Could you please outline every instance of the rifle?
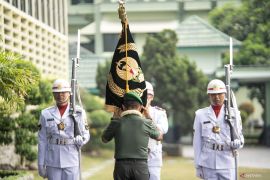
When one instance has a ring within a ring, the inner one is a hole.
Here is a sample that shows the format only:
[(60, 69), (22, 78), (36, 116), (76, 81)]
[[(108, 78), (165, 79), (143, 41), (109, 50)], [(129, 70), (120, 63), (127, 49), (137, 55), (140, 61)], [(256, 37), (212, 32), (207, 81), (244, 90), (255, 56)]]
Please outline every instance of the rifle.
[[(77, 84), (76, 73), (76, 69), (79, 65), (80, 53), (80, 30), (78, 30), (78, 34), (77, 51), (77, 56), (76, 58), (72, 58), (72, 70), (71, 83), (71, 87), (70, 104), (70, 114), (72, 119), (74, 123), (74, 138), (79, 135), (82, 136), (81, 131), (80, 131), (78, 122), (76, 120), (76, 115), (77, 117), (76, 110), (76, 96)], [(81, 160), (81, 152), (79, 147), (78, 146), (79, 156), (79, 179), (81, 179), (81, 164), (80, 166)]]
[[(226, 88), (227, 94), (226, 92), (225, 103), (225, 120), (228, 124), (230, 128), (230, 133), (231, 141), (233, 141), (236, 139), (240, 139), (240, 138), (236, 130), (232, 124), (231, 107), (237, 108), (236, 100), (233, 92), (231, 89), (230, 81), (231, 79), (231, 75), (233, 68), (233, 58), (232, 43), (232, 39), (230, 36), (230, 63), (226, 65), (225, 66), (225, 71), (226, 83), (225, 81)], [(238, 157), (237, 159), (238, 153), (236, 149), (232, 149), (235, 160), (235, 180), (239, 179), (238, 178)], [(235, 117), (235, 121), (234, 123), (236, 126), (237, 122), (237, 120)]]
[(77, 52), (77, 56), (76, 58), (72, 58), (72, 70), (71, 83), (71, 87), (70, 104), (70, 110), (71, 114), (74, 124), (74, 137), (78, 136), (76, 135), (81, 135), (81, 133), (79, 129), (78, 123), (75, 118), (76, 116), (76, 96), (77, 84), (76, 73), (76, 69), (79, 65), (80, 53), (80, 30), (78, 30), (78, 41)]

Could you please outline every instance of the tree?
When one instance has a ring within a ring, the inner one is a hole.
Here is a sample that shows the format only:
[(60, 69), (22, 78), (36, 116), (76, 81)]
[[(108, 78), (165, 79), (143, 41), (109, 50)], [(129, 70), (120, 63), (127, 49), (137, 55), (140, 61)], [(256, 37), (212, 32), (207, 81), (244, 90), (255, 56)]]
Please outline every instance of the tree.
[(35, 146), (37, 143), (36, 133), (38, 129), (37, 127), (38, 121), (39, 120), (35, 118), (35, 116), (30, 113), (23, 113), (16, 119), (15, 138), (15, 152), (20, 155), (21, 161), (20, 163), (24, 168), (25, 164), (25, 160), (32, 162), (37, 159), (37, 152)]
[(246, 101), (239, 105), (239, 109), (241, 113), (241, 116), (242, 122), (244, 125), (245, 127), (246, 123), (246, 122), (249, 117), (254, 111), (254, 106), (250, 101)]
[(52, 85), (52, 81), (48, 80), (40, 79), (40, 80), (37, 85), (31, 87), (31, 88), (28, 92), (26, 97), (25, 98), (25, 103), (28, 104), (35, 105), (50, 104), (53, 100), (52, 91), (51, 93)]
[(174, 126), (180, 126), (183, 134), (191, 133), (194, 115), (195, 110), (202, 106), (206, 101), (206, 94), (205, 94), (207, 79), (203, 73), (197, 70), (195, 63), (189, 61), (187, 57), (180, 57), (176, 50), (177, 37), (175, 32), (170, 30), (165, 30), (160, 33), (147, 37), (146, 42), (141, 60), (145, 79), (149, 81), (153, 84), (155, 91), (155, 102), (159, 105), (169, 110), (170, 116), (172, 114)]
[[(38, 130), (38, 122), (41, 111), (43, 109), (51, 104), (53, 99), (51, 90), (51, 86), (52, 82), (45, 80), (40, 79), (36, 85), (31, 85), (31, 88), (27, 91), (27, 95), (25, 98), (25, 104), (21, 111), (19, 116), (15, 120), (16, 128), (14, 129), (15, 133), (15, 152), (20, 155), (21, 160), (20, 162), (21, 166), (25, 167), (26, 160), (32, 162), (37, 159), (37, 152), (36, 148), (37, 142), (36, 133)], [(27, 110), (28, 105), (36, 105), (36, 108), (31, 110)], [(32, 71), (38, 72), (36, 68), (32, 67)]]
[(215, 9), (211, 12), (209, 16), (211, 21), (213, 25), (223, 32), (243, 42), (242, 46), (239, 51), (239, 53), (236, 53), (234, 59), (234, 64), (239, 65), (270, 65), (270, 26), (269, 20), (270, 16), (270, 1), (266, 0), (244, 0), (242, 6), (236, 8), (230, 5)]
[[(269, 21), (270, 17), (270, 0), (244, 0), (242, 5), (238, 8), (234, 8), (229, 5), (213, 10), (210, 14), (210, 19), (215, 26), (222, 31), (239, 40), (242, 41), (242, 45), (238, 53), (235, 54), (234, 59), (234, 64), (238, 65), (261, 66), (270, 66), (270, 25)], [(252, 84), (248, 84), (248, 88), (251, 89), (250, 97), (251, 99), (256, 98), (260, 101), (262, 107), (265, 107), (265, 89), (264, 84), (260, 83), (254, 83)], [(265, 112), (263, 112), (263, 117), (265, 117)], [(228, 63), (228, 54), (226, 60)], [(262, 132), (262, 137), (264, 136)]]
[[(21, 165), (24, 166), (26, 161), (24, 160), (33, 161), (37, 159), (37, 152), (35, 147), (37, 143), (36, 136), (38, 120), (40, 109), (29, 111), (26, 110), (28, 105), (37, 105), (49, 103), (52, 101), (50, 82), (44, 80), (40, 80), (40, 75), (38, 69), (30, 62), (24, 60), (19, 56), (9, 52), (2, 52), (0, 55), (0, 71), (1, 75), (0, 80), (0, 89), (1, 87), (0, 96), (1, 101), (0, 104), (0, 144), (8, 145), (15, 141), (15, 151), (21, 158)], [(17, 113), (17, 117), (12, 116)]]
[(28, 85), (35, 85), (39, 78), (39, 74), (35, 72), (37, 71), (31, 71), (33, 70), (33, 66), (30, 62), (24, 61), (21, 57), (10, 52), (0, 52), (0, 90), (1, 88), (0, 95), (0, 100), (1, 102), (1, 98), (8, 106), (9, 110), (16, 109), (20, 106), (24, 104), (24, 97), (27, 93), (27, 92), (31, 87)]
[(90, 93), (83, 89), (80, 89), (80, 93), (82, 101), (83, 106), (86, 111), (88, 119), (88, 123), (90, 126), (91, 141), (84, 146), (83, 149), (85, 151), (94, 151), (98, 150), (102, 147), (111, 147), (111, 144), (103, 144), (101, 141), (101, 137), (100, 139), (103, 130), (109, 122), (111, 117), (111, 114), (105, 111), (104, 108), (104, 103), (105, 105), (104, 99), (95, 95), (90, 94)]
[(107, 60), (104, 64), (98, 64), (97, 73), (96, 77), (97, 87), (99, 90), (99, 94), (103, 97), (105, 97), (106, 90), (107, 76), (109, 72), (111, 64), (111, 60)]

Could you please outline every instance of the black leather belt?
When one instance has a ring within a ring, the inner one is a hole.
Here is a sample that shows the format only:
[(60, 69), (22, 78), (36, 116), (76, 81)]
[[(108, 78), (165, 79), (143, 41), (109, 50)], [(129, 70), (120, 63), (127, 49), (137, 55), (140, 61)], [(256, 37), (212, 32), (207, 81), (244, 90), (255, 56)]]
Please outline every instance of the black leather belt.
[(143, 159), (131, 158), (124, 158), (122, 159), (116, 159), (117, 162), (123, 162), (125, 161), (129, 162), (127, 161), (132, 162), (140, 162), (138, 161), (143, 162), (147, 162), (147, 159)]

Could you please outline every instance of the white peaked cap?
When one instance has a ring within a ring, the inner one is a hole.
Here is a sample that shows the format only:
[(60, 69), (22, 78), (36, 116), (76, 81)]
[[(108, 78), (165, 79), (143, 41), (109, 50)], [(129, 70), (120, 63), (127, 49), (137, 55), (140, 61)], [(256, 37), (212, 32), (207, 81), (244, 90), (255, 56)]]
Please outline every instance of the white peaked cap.
[(207, 94), (213, 94), (222, 93), (226, 93), (226, 87), (223, 81), (222, 81), (218, 79), (213, 79), (215, 80), (211, 80), (208, 85), (207, 88)]
[(54, 81), (52, 89), (52, 92), (71, 92), (71, 88), (69, 82), (63, 79), (58, 79)]
[(152, 84), (150, 82), (146, 81), (146, 85), (147, 93), (148, 94), (154, 95), (154, 92)]

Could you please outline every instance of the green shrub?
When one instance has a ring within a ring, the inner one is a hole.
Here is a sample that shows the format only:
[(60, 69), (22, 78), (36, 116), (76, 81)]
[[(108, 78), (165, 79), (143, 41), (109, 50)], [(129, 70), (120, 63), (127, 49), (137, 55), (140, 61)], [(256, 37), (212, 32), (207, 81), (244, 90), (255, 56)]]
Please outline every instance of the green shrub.
[(25, 177), (23, 176), (28, 175), (27, 172), (23, 171), (19, 171), (5, 170), (0, 170), (0, 179), (11, 180), (18, 180), (20, 178)]
[(94, 110), (96, 111), (92, 111), (89, 115), (90, 122), (89, 122), (92, 128), (97, 128), (102, 127), (102, 128), (104, 127), (110, 122), (111, 114), (107, 112), (104, 110)]
[(255, 109), (253, 104), (251, 102), (247, 101), (248, 102), (243, 102), (239, 107), (240, 113), (241, 111), (241, 116), (243, 124), (245, 124), (245, 123), (249, 116), (253, 113)]
[(81, 95), (82, 103), (84, 107), (87, 112), (90, 112), (94, 110), (99, 110), (104, 108), (104, 99), (101, 98), (97, 96), (93, 95), (89, 93), (85, 90), (81, 90)]
[(96, 150), (100, 148), (112, 148), (112, 144), (111, 143), (105, 144), (101, 142), (101, 136), (102, 132), (107, 125), (109, 124), (111, 116), (112, 115), (104, 110), (96, 110), (89, 113), (88, 114), (89, 123), (90, 127), (90, 131), (91, 137), (89, 142), (84, 146), (83, 150), (87, 151)]

